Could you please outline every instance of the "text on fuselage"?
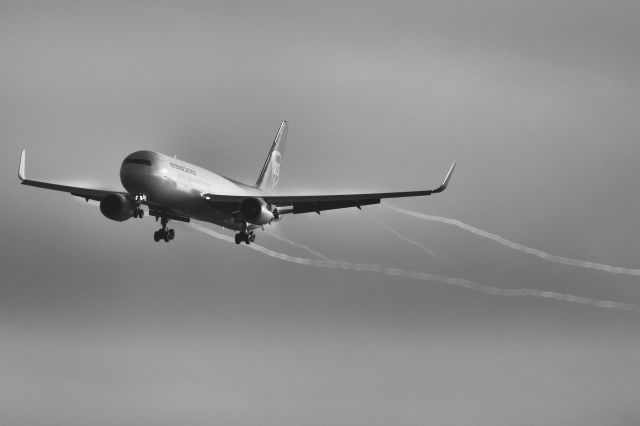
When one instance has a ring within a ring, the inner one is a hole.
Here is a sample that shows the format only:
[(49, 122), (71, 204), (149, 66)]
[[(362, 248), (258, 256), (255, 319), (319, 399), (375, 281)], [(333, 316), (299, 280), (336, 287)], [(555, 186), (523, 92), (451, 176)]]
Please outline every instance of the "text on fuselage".
[(175, 163), (170, 162), (170, 166), (175, 169), (177, 169), (186, 173), (194, 175), (197, 175), (196, 171), (194, 170)]

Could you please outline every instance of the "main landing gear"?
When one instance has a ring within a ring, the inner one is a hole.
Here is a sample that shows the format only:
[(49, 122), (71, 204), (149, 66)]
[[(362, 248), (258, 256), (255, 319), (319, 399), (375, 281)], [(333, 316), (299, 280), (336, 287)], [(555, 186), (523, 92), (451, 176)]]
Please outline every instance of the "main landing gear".
[(240, 245), (243, 241), (247, 245), (255, 241), (256, 237), (255, 233), (252, 231), (246, 232), (248, 231), (241, 231), (235, 235), (235, 243)]
[[(174, 239), (175, 233), (174, 229), (168, 229), (167, 224), (169, 220), (166, 215), (162, 215), (161, 220), (162, 228), (154, 233), (154, 241), (157, 242), (163, 239), (166, 243)], [(156, 218), (157, 220), (157, 215)]]

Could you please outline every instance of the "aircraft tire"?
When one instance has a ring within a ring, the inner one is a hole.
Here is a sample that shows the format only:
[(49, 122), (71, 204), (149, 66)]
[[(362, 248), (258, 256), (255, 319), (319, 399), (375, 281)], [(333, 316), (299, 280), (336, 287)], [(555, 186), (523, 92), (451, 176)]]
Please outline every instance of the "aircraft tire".
[(139, 209), (138, 213), (138, 217), (141, 218), (145, 217), (144, 216), (144, 210), (140, 209)]
[(240, 233), (236, 233), (238, 234), (235, 234), (235, 242), (238, 246), (242, 241), (241, 235)]
[(254, 242), (256, 238), (256, 234), (253, 232), (252, 231), (249, 235), (249, 240), (250, 242)]
[(169, 231), (168, 229), (168, 236), (170, 240), (173, 240), (175, 237), (175, 233), (174, 229), (170, 229)]
[(161, 237), (160, 235), (160, 231), (155, 231), (154, 234), (154, 241), (157, 242), (159, 241)]

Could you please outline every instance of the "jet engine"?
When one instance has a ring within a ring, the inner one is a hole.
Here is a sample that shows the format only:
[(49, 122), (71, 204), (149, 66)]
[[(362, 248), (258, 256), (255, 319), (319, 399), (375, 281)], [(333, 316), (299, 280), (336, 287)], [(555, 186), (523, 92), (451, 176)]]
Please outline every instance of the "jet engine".
[(133, 216), (136, 209), (136, 204), (129, 198), (121, 194), (114, 193), (106, 196), (100, 203), (100, 210), (104, 216), (112, 220), (119, 221), (121, 222), (127, 220)]
[(254, 197), (244, 199), (240, 204), (239, 211), (242, 219), (252, 224), (259, 225), (264, 225), (269, 223), (274, 219), (274, 215), (265, 201), (260, 198)]

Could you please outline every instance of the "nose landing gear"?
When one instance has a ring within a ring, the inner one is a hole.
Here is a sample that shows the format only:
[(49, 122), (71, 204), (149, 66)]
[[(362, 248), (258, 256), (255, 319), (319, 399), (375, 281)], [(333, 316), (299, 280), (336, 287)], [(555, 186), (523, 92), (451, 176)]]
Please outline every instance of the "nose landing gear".
[(144, 210), (139, 206), (144, 202), (146, 202), (146, 196), (143, 194), (139, 194), (134, 196), (134, 199), (136, 204), (136, 208), (133, 213), (133, 217), (136, 218), (143, 218), (144, 216)]

